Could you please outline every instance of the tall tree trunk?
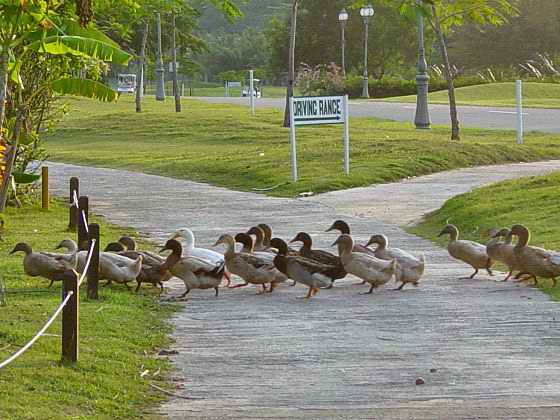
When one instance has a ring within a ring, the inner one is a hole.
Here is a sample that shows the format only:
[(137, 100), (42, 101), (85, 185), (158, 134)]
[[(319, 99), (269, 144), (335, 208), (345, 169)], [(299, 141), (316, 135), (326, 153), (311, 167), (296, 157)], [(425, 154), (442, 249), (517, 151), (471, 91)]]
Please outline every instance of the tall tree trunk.
[(4, 212), (6, 206), (11, 176), (14, 165), (18, 147), (18, 141), (22, 128), (25, 116), (25, 112), (23, 109), (19, 109), (17, 113), (16, 121), (12, 137), (12, 141), (9, 147), (9, 150), (6, 165), (3, 182), (0, 186), (0, 213)]
[(147, 19), (144, 23), (144, 26), (142, 40), (140, 55), (140, 65), (138, 71), (137, 77), (136, 98), (136, 112), (138, 113), (142, 112), (142, 96), (143, 98), (145, 79), (144, 81), (145, 73), (145, 55), (148, 37), (149, 27)]
[(173, 11), (172, 18), (172, 25), (173, 29), (172, 42), (172, 56), (173, 62), (172, 60), (173, 76), (173, 87), (175, 102), (175, 109), (177, 113), (181, 113), (181, 95), (179, 91), (178, 82), (178, 75), (177, 56), (176, 33), (176, 17)]
[(440, 18), (437, 12), (436, 6), (432, 4), (432, 13), (433, 15), (430, 19), (430, 23), (436, 34), (440, 47), (442, 58), (444, 62), (444, 72), (448, 87), (448, 92), (450, 109), (451, 125), (452, 127), (451, 140), (460, 140), (460, 122), (459, 124), (455, 92), (454, 83), (448, 54), (445, 37), (442, 30)]
[(290, 37), (289, 56), (288, 82), (286, 99), (286, 103), (284, 119), (284, 127), (290, 127), (290, 100), (294, 95), (295, 73), (295, 51), (296, 45), (297, 23), (297, 17), (299, 4), (299, 0), (293, 0), (291, 19)]
[(2, 136), (2, 129), (4, 122), (5, 118), (6, 106), (6, 102), (8, 83), (8, 71), (9, 57), (7, 49), (3, 47), (0, 57), (0, 139)]

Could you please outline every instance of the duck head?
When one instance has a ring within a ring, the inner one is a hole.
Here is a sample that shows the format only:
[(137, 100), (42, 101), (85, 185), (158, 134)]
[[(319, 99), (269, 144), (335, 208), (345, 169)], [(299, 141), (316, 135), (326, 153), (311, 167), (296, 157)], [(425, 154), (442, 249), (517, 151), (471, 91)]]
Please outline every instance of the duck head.
[(254, 245), (253, 238), (249, 235), (245, 233), (240, 233), (235, 236), (235, 241), (241, 243), (243, 246), (244, 252), (252, 253)]
[(350, 233), (350, 229), (348, 224), (342, 220), (337, 220), (332, 224), (330, 228), (325, 231), (328, 232), (335, 230), (338, 230), (340, 233), (349, 235)]
[(386, 248), (388, 244), (388, 240), (386, 236), (382, 234), (374, 234), (376, 235), (372, 235), (365, 247), (369, 247), (370, 245), (377, 244), (379, 248)]
[(160, 249), (160, 253), (170, 250), (172, 251), (172, 254), (174, 254), (180, 257), (181, 257), (182, 253), (182, 247), (181, 243), (174, 239), (169, 239), (166, 243), (164, 247)]
[(216, 247), (220, 245), (225, 245), (229, 248), (234, 248), (235, 246), (235, 240), (231, 235), (227, 234), (224, 234), (219, 237), (219, 239), (211, 246)]
[(308, 233), (304, 232), (299, 232), (290, 242), (290, 243), (299, 242), (303, 243), (303, 247), (309, 249), (313, 248), (312, 247), (312, 239)]
[(279, 238), (273, 238), (271, 241), (271, 248), (274, 248), (278, 250), (278, 255), (283, 256), (287, 256), (288, 252), (288, 247), (287, 243), (283, 240)]
[(339, 253), (340, 255), (347, 252), (351, 252), (354, 246), (354, 242), (352, 238), (349, 234), (341, 234), (337, 239), (331, 246), (338, 246)]
[(246, 233), (249, 235), (253, 235), (257, 238), (257, 242), (261, 242), (264, 240), (265, 234), (263, 230), (263, 229), (258, 226), (253, 226), (255, 227), (251, 227)]
[(25, 243), (18, 243), (10, 253), (10, 255), (14, 254), (18, 252), (23, 252), (27, 255), (31, 254), (33, 252), (31, 246)]
[(126, 251), (126, 249), (124, 245), (120, 242), (114, 242), (110, 243), (105, 247), (104, 252), (110, 252), (117, 253)]
[(257, 226), (263, 231), (264, 235), (264, 243), (266, 246), (270, 246), (270, 242), (272, 238), (272, 229), (269, 225), (261, 223)]
[(507, 237), (510, 235), (510, 230), (506, 228), (500, 229), (502, 230), (493, 229), (494, 231), (492, 235), (491, 234), (492, 238)]
[(439, 233), (438, 237), (440, 237), (447, 234), (450, 235), (453, 240), (457, 240), (459, 232), (457, 227), (455, 225), (449, 224), (444, 227), (444, 229)]
[(511, 231), (511, 235), (516, 235), (519, 239), (518, 246), (522, 247), (527, 246), (530, 240), (530, 232), (528, 228), (522, 225), (519, 224), (517, 225), (512, 226)]
[(121, 244), (128, 250), (132, 251), (136, 250), (137, 244), (136, 246), (136, 241), (132, 238), (128, 236), (123, 236), (117, 241)]
[(64, 239), (57, 245), (56, 249), (65, 249), (69, 252), (72, 253), (77, 251), (78, 247), (75, 241), (71, 239)]

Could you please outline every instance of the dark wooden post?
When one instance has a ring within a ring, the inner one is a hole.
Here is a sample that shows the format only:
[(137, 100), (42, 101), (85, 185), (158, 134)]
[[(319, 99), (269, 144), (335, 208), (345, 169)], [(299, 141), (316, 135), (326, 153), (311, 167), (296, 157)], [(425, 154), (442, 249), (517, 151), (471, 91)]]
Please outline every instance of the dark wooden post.
[(49, 208), (49, 169), (47, 166), (43, 166), (42, 169), (41, 173), (42, 177), (42, 209), (48, 210)]
[(94, 245), (90, 263), (87, 273), (88, 299), (98, 299), (99, 270), (100, 241), (100, 228), (98, 224), (89, 224), (89, 249), (91, 249), (92, 241), (95, 240), (95, 245)]
[(79, 197), (79, 179), (73, 176), (70, 180), (70, 191), (69, 202), (70, 206), (69, 211), (69, 223), (68, 230), (74, 232), (77, 230), (79, 212), (74, 202), (74, 197)]
[[(87, 250), (88, 242), (88, 235), (87, 228), (88, 230), (89, 210), (89, 201), (87, 196), (81, 196), (78, 201), (79, 205), (78, 214), (78, 246), (79, 250)], [(85, 221), (82, 213), (82, 211), (85, 215)]]
[(71, 292), (73, 293), (66, 306), (64, 307), (62, 315), (62, 362), (65, 364), (74, 364), (78, 361), (79, 347), (79, 297), (78, 276), (73, 276), (64, 280), (63, 299)]

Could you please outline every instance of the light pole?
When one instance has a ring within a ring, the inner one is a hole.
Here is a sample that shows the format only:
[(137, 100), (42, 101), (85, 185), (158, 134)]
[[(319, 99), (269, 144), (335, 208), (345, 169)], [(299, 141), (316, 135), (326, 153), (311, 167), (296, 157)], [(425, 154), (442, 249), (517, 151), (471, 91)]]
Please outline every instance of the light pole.
[(156, 100), (161, 101), (165, 100), (164, 72), (162, 53), (161, 28), (161, 16), (159, 12), (156, 15), (157, 41), (157, 47), (156, 70)]
[(362, 16), (364, 23), (364, 73), (362, 98), (369, 98), (369, 92), (368, 69), (368, 42), (369, 22), (369, 18), (374, 15), (374, 11), (373, 6), (369, 5), (360, 9), (360, 15)]
[(431, 124), (428, 105), (429, 83), (430, 78), (428, 74), (425, 54), (424, 41), (424, 17), (421, 10), (420, 11), (421, 0), (417, 0), (417, 13), (418, 27), (419, 49), (419, 56), (416, 80), (417, 84), (417, 102), (415, 120), (415, 125), (417, 129), (430, 129)]
[(342, 69), (342, 73), (345, 78), (346, 75), (346, 58), (345, 49), (346, 45), (345, 32), (346, 23), (347, 23), (349, 17), (348, 12), (344, 9), (342, 9), (339, 14), (338, 18), (341, 25), (341, 31), (342, 53), (342, 59), (341, 63)]

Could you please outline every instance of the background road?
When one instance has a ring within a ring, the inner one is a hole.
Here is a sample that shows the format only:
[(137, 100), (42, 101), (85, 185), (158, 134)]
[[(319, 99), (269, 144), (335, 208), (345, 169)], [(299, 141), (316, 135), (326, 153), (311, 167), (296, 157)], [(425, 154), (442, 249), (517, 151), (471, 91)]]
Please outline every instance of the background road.
[[(514, 108), (459, 106), (459, 118), (462, 126), (472, 128), (501, 129), (516, 130), (516, 112)], [(399, 121), (408, 121), (413, 122), (415, 113), (415, 104), (405, 103), (396, 103), (362, 100), (350, 101), (350, 114), (354, 117), (374, 117)], [(560, 133), (560, 109), (548, 109), (526, 108), (524, 112), (525, 131), (540, 131), (554, 133)], [(432, 123), (438, 125), (446, 125), (450, 123), (449, 109), (448, 105), (430, 105)], [(248, 104), (248, 98), (234, 97), (197, 97), (212, 103)], [(285, 100), (281, 98), (264, 98), (256, 101), (257, 107), (284, 108)]]

